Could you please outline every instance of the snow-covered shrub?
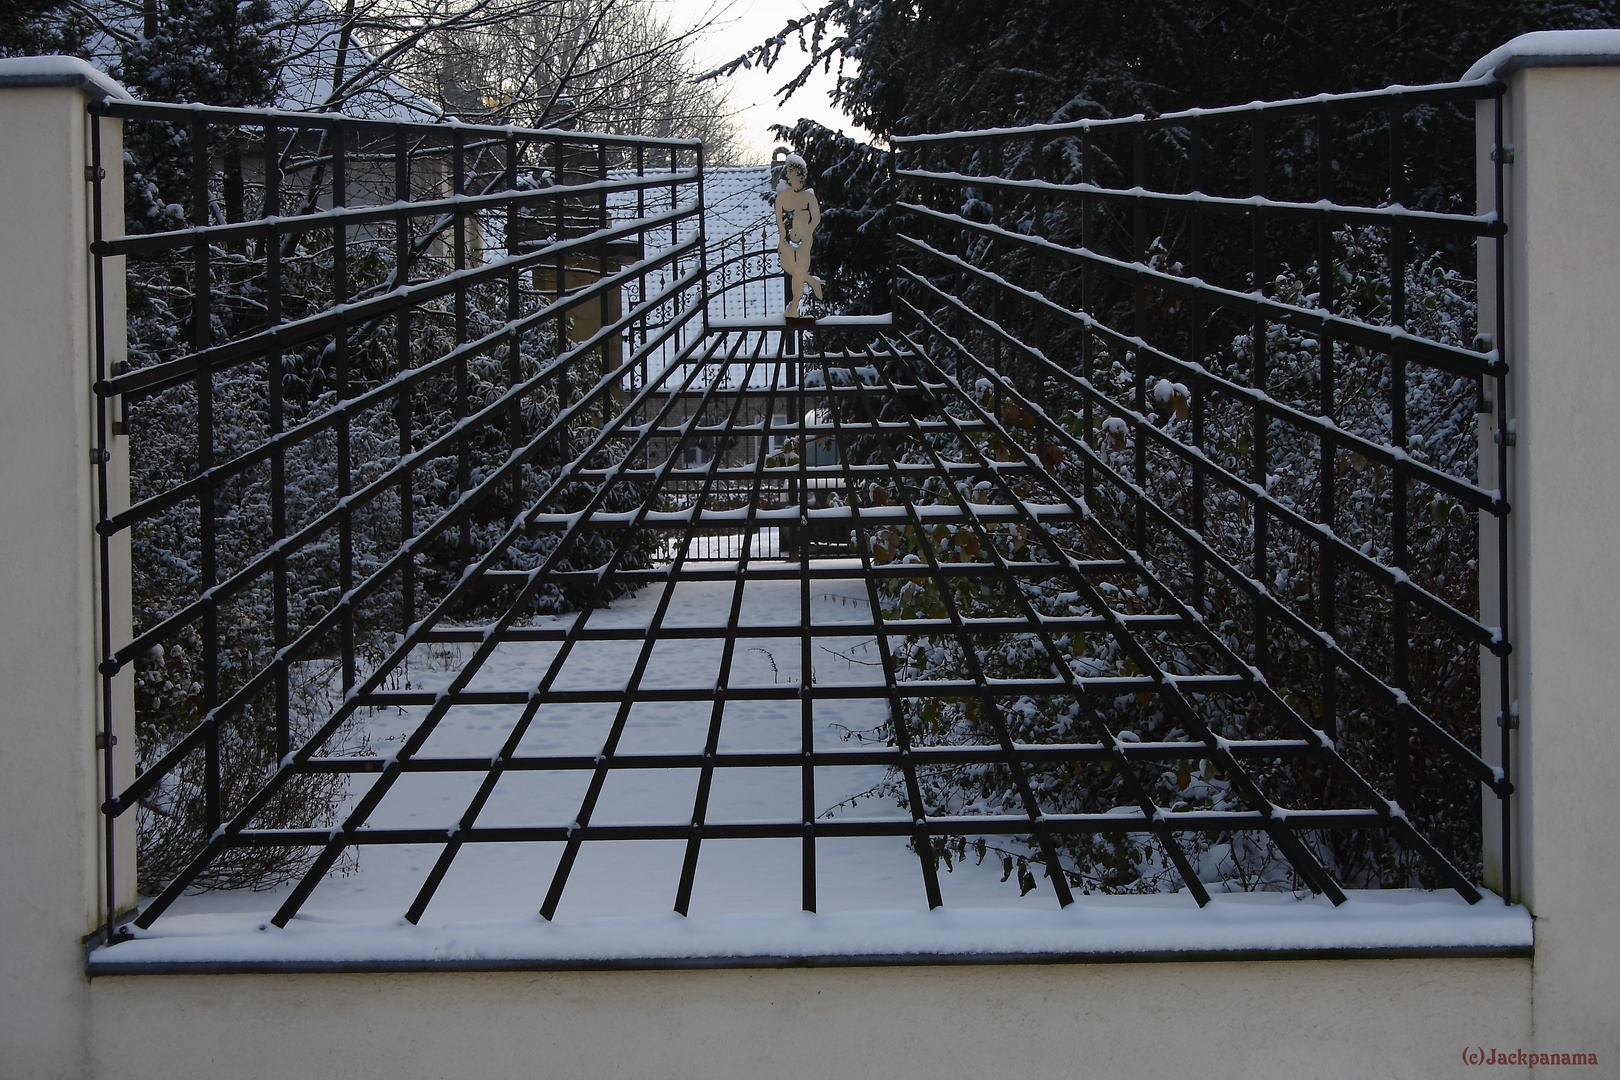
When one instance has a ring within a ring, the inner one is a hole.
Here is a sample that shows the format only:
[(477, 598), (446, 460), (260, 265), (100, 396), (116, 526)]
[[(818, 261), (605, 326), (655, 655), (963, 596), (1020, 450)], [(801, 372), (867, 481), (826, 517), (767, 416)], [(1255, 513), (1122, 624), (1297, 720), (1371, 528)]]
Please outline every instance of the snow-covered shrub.
[[(282, 430), (315, 432), (213, 484), (207, 494), (179, 498), (133, 526), (135, 632), (142, 635), (201, 599), (207, 587), (256, 566), (248, 583), (220, 601), (217, 616), (217, 687), (208, 692), (202, 620), (194, 616), (136, 662), (137, 764), (150, 768), (197, 728), (213, 703), (227, 701), (275, 661), (277, 600), (273, 574), (263, 560), (275, 544), (276, 486), (282, 497), (283, 536), (294, 535), (340, 505), (340, 440), (348, 454), (350, 491), (359, 491), (395, 466), (402, 454), (402, 399), (409, 398), (411, 448), (452, 436), (411, 474), (409, 532), (398, 485), (352, 507), (347, 540), (336, 519), (286, 552), (285, 606), (288, 642), (333, 612), (345, 588), (375, 575), (406, 539), (440, 519), (601, 379), (594, 358), (558, 368), (554, 322), (524, 335), (512, 356), (509, 339), (399, 389), (398, 325), (391, 316), (347, 327), (342, 362), (330, 336), (285, 349), (274, 363), (261, 356), (211, 375), (212, 463), (218, 468), (261, 449), (274, 432), (269, 380), (279, 382)], [(273, 678), (217, 723), (222, 812), (233, 815), (276, 769), (286, 748), (296, 748), (329, 718), (351, 679), (376, 671), (408, 624), (428, 613), (581, 451), (595, 429), (588, 424), (536, 447), (513, 482), (491, 489), (458, 523), (442, 531), (414, 560), (409, 598), (403, 574), (391, 571), (355, 611), (348, 645), (341, 629), (329, 633), (292, 664), (284, 692)], [(351, 235), (346, 256), (347, 291), (337, 296), (332, 231), (315, 229), (282, 241), (278, 255), (280, 320), (291, 321), (390, 290), (400, 276), (416, 283), (444, 276), (456, 267), (421, 233), (410, 267), (399, 268), (388, 232)], [(130, 402), (127, 410), (133, 502), (157, 499), (200, 474), (198, 388), (190, 381)], [(128, 261), (129, 361), (139, 370), (194, 352), (195, 273), (189, 249)], [(137, 813), (141, 889), (157, 890), (189, 862), (209, 834), (203, 752), (198, 748), (143, 799)], [(264, 239), (219, 241), (210, 248), (209, 342), (235, 341), (268, 325), (270, 288)], [(160, 232), (191, 224), (192, 201), (168, 188), (185, 174), (154, 158), (190, 150), (167, 124), (131, 121), (129, 232)], [(348, 795), (341, 773), (294, 776), (253, 819), (258, 828), (330, 827)], [(315, 852), (281, 847), (235, 847), (218, 858), (197, 882), (200, 887), (268, 887), (301, 871)], [(417, 370), (449, 353), (458, 343), (458, 317), (453, 296), (416, 306), (410, 313), (408, 367)], [(262, 185), (250, 183), (226, 201), (234, 131), (218, 140), (206, 220), (214, 224), (261, 212)], [(480, 338), (507, 324), (512, 296), (504, 279), (467, 287), (463, 340)], [(554, 549), (558, 535), (530, 531), (508, 543), (503, 568), (529, 569)], [(607, 560), (617, 538), (589, 532), (567, 553), (562, 570), (593, 569)], [(579, 587), (552, 586), (535, 593), (524, 616), (569, 611), (585, 598)], [(462, 416), (493, 404), (514, 383), (548, 372), (531, 393), (484, 421), (457, 429)], [(284, 205), (320, 189), (320, 168), (302, 160), (285, 182)], [(477, 591), (450, 620), (480, 621), (505, 606), (499, 589)], [(350, 724), (328, 739), (321, 757), (370, 753)], [(584, 482), (565, 485), (545, 510), (580, 510), (594, 489)], [(204, 580), (202, 497), (212, 501), (214, 579)], [(339, 404), (380, 389), (379, 401), (334, 422)], [(640, 500), (628, 484), (620, 484), (604, 508), (628, 510)], [(622, 566), (646, 565), (653, 541), (642, 538)], [(546, 299), (524, 285), (519, 310), (532, 311)], [(347, 582), (340, 567), (346, 545), (351, 565)]]
[[(1046, 381), (1036, 410), (978, 379), (977, 400), (1020, 445), (1009, 448), (996, 435), (974, 434), (972, 448), (942, 437), (934, 447), (949, 459), (1013, 461), (1019, 449), (1034, 455), (1073, 493), (1087, 492), (1086, 466), (1049, 425), (1095, 447), (1104, 464), (1125, 478), (1136, 476), (1137, 427), (1128, 420), (1142, 360), (1133, 349), (1099, 350), (1092, 384), (1121, 406), (1086, 413), (1058, 379)], [(1240, 792), (1155, 694), (1126, 692), (1111, 699), (1035, 696), (996, 699), (1016, 743), (1106, 742), (1103, 728), (1125, 741), (1190, 741), (1185, 761), (1135, 764), (1153, 802), (1169, 811), (1246, 809)], [(1345, 676), (1336, 680), (1337, 716), (1325, 719), (1320, 654), (1271, 621), (1264, 641), (1267, 678), (1296, 712), (1330, 731), (1345, 759), (1383, 791), (1393, 791), (1397, 755), (1387, 709), (1373, 704)], [(1466, 613), (1476, 613), (1476, 517), (1443, 492), (1410, 481), (1406, 493), (1411, 578)], [(1477, 648), (1415, 608), (1409, 626), (1412, 700), (1467, 745), (1477, 744), (1479, 696)], [(1412, 364), (1406, 374), (1410, 458), (1467, 480), (1476, 477), (1475, 382)], [(1479, 785), (1429, 739), (1411, 739), (1413, 799), (1406, 809), (1421, 832), (1466, 873), (1478, 874)], [(895, 648), (904, 679), (957, 679), (1050, 679), (1052, 657), (1034, 635), (978, 636), (973, 656), (949, 633), (911, 639)], [(1143, 833), (1059, 835), (1059, 860), (1073, 888), (1109, 892), (1153, 892), (1179, 887), (1179, 876), (1156, 840)], [(1394, 496), (1390, 469), (1343, 450), (1334, 455), (1334, 526), (1340, 538), (1390, 566)], [(1411, 333), (1457, 346), (1471, 343), (1476, 319), (1473, 284), (1444, 252), (1433, 252), (1406, 267), (1406, 327)], [(1294, 869), (1262, 832), (1178, 833), (1198, 877), (1214, 888), (1241, 890), (1301, 888)], [(1417, 855), (1378, 830), (1301, 833), (1303, 841), (1336, 879), (1352, 887), (1395, 887), (1436, 883)], [(1336, 575), (1336, 641), (1382, 680), (1392, 681), (1392, 595), (1341, 566)], [(1389, 357), (1339, 344), (1334, 365), (1336, 421), (1341, 429), (1387, 445), (1391, 438)], [(1389, 322), (1390, 259), (1383, 230), (1347, 229), (1335, 235), (1337, 310), (1374, 324)], [(1030, 768), (1029, 783), (1046, 814), (1139, 813), (1139, 802), (1124, 780), (1106, 764)], [(929, 814), (1022, 813), (1017, 782), (1004, 764), (974, 764), (918, 770)], [(1269, 493), (1285, 507), (1317, 519), (1321, 500), (1320, 441), (1275, 418), (1266, 422)], [(1311, 414), (1320, 412), (1321, 350), (1313, 337), (1274, 322), (1267, 327), (1267, 394)], [(1267, 543), (1267, 589), (1313, 620), (1320, 615), (1322, 578), (1316, 546), (1273, 520)], [(981, 698), (907, 699), (903, 721), (921, 746), (997, 742)], [(1359, 798), (1328, 770), (1282, 758), (1244, 762), (1262, 791), (1283, 806), (1352, 805)], [(1254, 567), (1255, 524), (1248, 500), (1217, 482), (1206, 486), (1203, 537), (1246, 574)], [(1247, 478), (1256, 424), (1250, 406), (1207, 394), (1203, 448), (1211, 463)], [(1208, 624), (1246, 663), (1257, 663), (1253, 603), (1235, 582), (1206, 566), (1202, 607)], [(1251, 698), (1188, 692), (1195, 711), (1218, 735), (1235, 739), (1298, 737)], [(1109, 558), (1114, 554), (1086, 525), (1051, 525), (1061, 551), (1049, 551), (1023, 526), (997, 525), (989, 531), (1002, 558), (1012, 562), (1058, 557)], [(942, 562), (987, 560), (974, 531), (941, 525), (925, 538), (897, 528), (873, 538), (874, 559), (922, 561), (926, 543)], [(942, 860), (998, 858), (1023, 891), (1038, 887), (1039, 849), (1028, 836), (1008, 841), (936, 837), (934, 854)], [(1082, 678), (1139, 675), (1139, 669), (1108, 633), (1057, 634), (1063, 661)], [(1182, 374), (1167, 370), (1147, 378), (1148, 421), (1171, 439), (1191, 443), (1192, 395)], [(1148, 442), (1147, 473), (1150, 496), (1182, 521), (1191, 521), (1192, 479), (1187, 463)], [(963, 480), (955, 493), (934, 487), (913, 493), (922, 501), (1008, 502), (1010, 496), (1048, 502), (1052, 494), (1021, 473), (1004, 471), (998, 480)], [(1148, 528), (1143, 555), (1151, 572), (1191, 599), (1194, 557), (1170, 531)], [(916, 578), (885, 586), (886, 613), (894, 618), (944, 617), (946, 604), (922, 565)], [(1094, 476), (1087, 500), (1100, 526), (1133, 548), (1137, 540), (1134, 499)], [(1017, 615), (1017, 601), (983, 579), (955, 578), (950, 598), (964, 617)], [(1211, 672), (1211, 653), (1193, 640), (1142, 632), (1172, 676)], [(1203, 362), (1214, 374), (1247, 385), (1255, 343), (1248, 332), (1211, 343)], [(1034, 578), (1023, 593), (1043, 616), (1087, 615), (1091, 610), (1064, 578)], [(1131, 574), (1097, 585), (1109, 607), (1127, 614), (1165, 614), (1166, 606)], [(1318, 306), (1320, 267), (1279, 273), (1273, 295), (1289, 304)], [(883, 792), (905, 804), (906, 785), (896, 772)], [(925, 461), (921, 447), (901, 453)]]

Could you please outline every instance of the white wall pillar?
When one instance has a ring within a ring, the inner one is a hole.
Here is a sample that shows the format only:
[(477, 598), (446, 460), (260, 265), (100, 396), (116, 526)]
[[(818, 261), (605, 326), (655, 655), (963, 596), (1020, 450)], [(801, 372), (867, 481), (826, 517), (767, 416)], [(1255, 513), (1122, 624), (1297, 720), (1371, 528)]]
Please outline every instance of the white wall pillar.
[[(1515, 890), (1535, 915), (1533, 1014), (1535, 1050), (1542, 1052), (1596, 1052), (1611, 1069), (1620, 1056), (1620, 834), (1614, 819), (1620, 804), (1620, 574), (1613, 562), (1620, 545), (1620, 30), (1527, 34), (1480, 61), (1468, 76), (1495, 74), (1507, 82), (1504, 144), (1512, 148), (1505, 175), (1506, 357), (1512, 371), (1506, 406), (1516, 432), (1508, 479), (1514, 583), (1509, 603), (1519, 721), (1516, 743)], [(1490, 245), (1482, 243), (1481, 326), (1490, 329), (1496, 314)], [(1490, 179), (1491, 111), (1481, 114), (1481, 182)], [(1496, 742), (1494, 686), (1487, 686), (1485, 743)], [(1482, 469), (1484, 483), (1494, 484), (1494, 469)]]
[[(80, 940), (96, 926), (101, 883), (100, 758), (95, 746), (98, 717), (97, 577), (93, 546), (95, 502), (91, 378), (93, 357), (92, 278), (87, 99), (124, 92), (80, 60), (44, 57), (0, 61), (0, 869), (0, 1072), (9, 1077), (77, 1077), (89, 1074), (89, 995)], [(122, 284), (109, 295), (108, 324), (122, 348)], [(121, 229), (122, 187), (117, 170), (103, 204)], [(103, 121), (113, 166), (122, 160), (117, 124)]]

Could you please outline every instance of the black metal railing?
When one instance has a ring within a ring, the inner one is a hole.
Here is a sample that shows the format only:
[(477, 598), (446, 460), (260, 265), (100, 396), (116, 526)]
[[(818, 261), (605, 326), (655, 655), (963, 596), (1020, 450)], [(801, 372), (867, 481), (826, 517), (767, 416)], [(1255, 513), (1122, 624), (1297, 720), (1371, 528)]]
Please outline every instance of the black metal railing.
[[(1153, 686), (1140, 703), (1093, 727), (1101, 743), (1117, 742), (1120, 723), (1143, 734), (1174, 730), (1184, 759), (1211, 760), (1303, 882), (1337, 897), (1336, 879), (1448, 886), (1474, 900), (1482, 865), (1480, 788), (1499, 800), (1500, 881), (1511, 881), (1507, 637), (1479, 618), (1481, 588), (1506, 611), (1506, 493), (1479, 483), (1477, 413), (1494, 413), (1497, 457), (1508, 453), (1501, 326), (1476, 326), (1476, 243), (1502, 237), (1501, 177), (1473, 208), (1475, 107), (1500, 112), (1501, 85), (1473, 82), (1162, 115), (896, 139), (897, 174), (910, 191), (898, 243), (897, 307), (918, 329), (913, 341), (984, 421), (999, 416), (1011, 437), (995, 456), (1048, 471), (1086, 525), (1054, 538), (1126, 562), (1131, 573), (1104, 595), (1095, 576), (1070, 574), (1086, 610), (1116, 613), (1106, 646), (1052, 660), (1140, 670)], [(1172, 849), (1168, 833), (1197, 839), (1198, 815), (1160, 814), (1143, 793), (1139, 828), (1155, 827), (1185, 879), (1191, 863)], [(1480, 656), (1494, 672), (1502, 729), (1495, 747), (1480, 741)], [(1191, 672), (1216, 672), (1238, 681), (1237, 700), (1187, 692)], [(1248, 747), (1263, 738), (1287, 740), (1297, 758), (1257, 763)], [(1124, 615), (1148, 612), (1177, 624), (1175, 635), (1134, 631)], [(1496, 577), (1481, 580), (1479, 553), (1495, 552)], [(1500, 288), (1500, 243), (1484, 246)], [(1144, 769), (1128, 785), (1145, 794), (1156, 782)]]
[[(128, 239), (97, 231), (97, 260), (130, 259), (132, 367), (99, 373), (103, 449), (129, 434), (136, 502), (113, 511), (104, 464), (101, 542), (128, 530), (136, 546), (136, 633), (107, 647), (106, 681), (134, 664), (142, 722), (139, 775), (108, 778), (107, 823), (142, 806), (152, 832), (136, 928), (150, 928), (190, 887), (284, 880), (269, 922), (284, 927), (350, 852), (363, 845), (423, 845), (436, 854), (398, 909), (419, 921), (470, 844), (546, 845), (561, 853), (535, 906), (552, 919), (587, 848), (646, 840), (680, 847), (670, 906), (691, 911), (703, 847), (749, 839), (793, 846), (800, 909), (821, 905), (825, 846), (859, 838), (903, 840), (930, 908), (957, 859), (1004, 859), (1009, 889), (1048, 887), (1063, 906), (1081, 892), (1304, 888), (1342, 901), (1346, 888), (1422, 885), (1482, 896), (1481, 787), (1502, 800), (1502, 880), (1509, 881), (1507, 722), (1495, 762), (1479, 746), (1479, 656), (1489, 657), (1509, 716), (1506, 634), (1480, 620), (1478, 552), (1504, 544), (1507, 498), (1478, 482), (1476, 409), (1505, 433), (1501, 329), (1473, 326), (1474, 242), (1503, 236), (1501, 214), (1465, 212), (1438, 150), (1471, 148), (1475, 104), (1499, 108), (1500, 86), (1483, 82), (1058, 126), (897, 139), (904, 201), (894, 314), (784, 328), (718, 315), (714, 296), (769, 277), (769, 250), (703, 251), (698, 147), (584, 135), (108, 103), (127, 123), (189, 130), (187, 219)], [(392, 826), (376, 811), (404, 779), (432, 772), (475, 781), (452, 827)], [(505, 777), (585, 777), (564, 820), (491, 821), (486, 811)], [(696, 778), (665, 815), (600, 820), (608, 782), (652, 769)], [(712, 804), (717, 784), (751, 770), (788, 777), (793, 813), (725, 817)], [(633, 712), (648, 703), (692, 709), (700, 741), (665, 753), (625, 745)], [(498, 751), (458, 755), (432, 740), (459, 707), (504, 710)], [(588, 753), (530, 740), (557, 708), (603, 709)], [(570, 660), (612, 641), (632, 650), (611, 685), (570, 683)], [(817, 653), (859, 635), (868, 678), (818, 679)], [(459, 647), (445, 687), (425, 690), (406, 676), (417, 649)], [(352, 741), (367, 709), (408, 718), (386, 755)], [(339, 672), (339, 693), (296, 707), (298, 665), (318, 661)], [(738, 657), (772, 641), (784, 650), (782, 679), (744, 679)], [(653, 659), (669, 643), (706, 648), (716, 663), (669, 676)], [(670, 616), (689, 585), (725, 590), (722, 614)], [(748, 616), (757, 589), (792, 586), (788, 622)], [(635, 626), (596, 616), (615, 599), (653, 585)], [(547, 646), (533, 667), (515, 672), (490, 660), (515, 642)], [(829, 619), (816, 606), (836, 581), (860, 617)], [(370, 205), (348, 195), (360, 161), (382, 170)], [(793, 714), (790, 732), (758, 723), (763, 702)], [(304, 177), (298, 214), (281, 216), (288, 175)], [(125, 933), (109, 881), (108, 940)], [(1507, 562), (1487, 585), (1505, 603)], [(1406, 153), (1419, 129), (1436, 152)]]
[[(305, 662), (330, 657), (346, 693), (390, 661), (365, 654), (392, 642), (395, 663), (448, 612), (488, 605), (489, 582), (470, 570), (543, 562), (547, 553), (526, 540), (522, 509), (565, 501), (582, 424), (593, 429), (667, 339), (703, 337), (700, 143), (454, 124), (395, 123), (343, 116), (108, 101), (91, 110), (124, 121), (128, 225), (96, 219), (97, 302), (121, 258), (128, 263), (130, 361), (108, 363), (108, 327), (98, 326), (102, 568), (114, 537), (128, 536), (135, 552), (135, 631), (129, 640), (114, 640), (111, 608), (104, 604), (102, 669), (110, 739), (115, 675), (136, 668), (138, 775), (116, 776), (107, 755), (107, 915), (116, 901), (114, 819), (141, 809), (144, 889), (168, 885), (148, 911), (154, 915), (191, 885), (258, 882), (277, 872), (240, 839), (243, 825), (270, 806), (282, 824), (309, 820), (299, 773), (321, 742), (294, 716), (295, 672)], [(123, 435), (130, 439), (133, 504), (121, 509), (109, 495), (109, 448)], [(97, 188), (107, 175), (101, 142), (93, 147)]]
[(719, 320), (763, 318), (782, 314), (786, 304), (786, 291), (776, 247), (775, 231), (771, 215), (762, 215), (758, 220), (728, 236), (710, 238), (705, 262), (710, 278), (708, 289), (711, 318)]

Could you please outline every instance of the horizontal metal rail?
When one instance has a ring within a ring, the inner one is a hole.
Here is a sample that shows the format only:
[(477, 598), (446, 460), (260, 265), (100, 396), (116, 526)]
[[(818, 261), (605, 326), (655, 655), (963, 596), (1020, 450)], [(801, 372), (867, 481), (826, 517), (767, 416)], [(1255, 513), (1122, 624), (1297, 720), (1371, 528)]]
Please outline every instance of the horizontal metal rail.
[(1459, 104), (1501, 98), (1507, 89), (1505, 84), (1489, 78), (1476, 81), (1389, 87), (1381, 90), (1316, 95), (1211, 108), (1195, 108), (1164, 113), (1151, 117), (1141, 114), (1112, 118), (1087, 118), (1060, 123), (894, 136), (891, 141), (898, 147), (967, 141), (1074, 135), (1093, 131), (1115, 129), (1130, 131), (1182, 126), (1205, 121), (1253, 122), (1257, 118), (1313, 116), (1319, 113), (1354, 112), (1393, 107), (1408, 107), (1424, 104)]

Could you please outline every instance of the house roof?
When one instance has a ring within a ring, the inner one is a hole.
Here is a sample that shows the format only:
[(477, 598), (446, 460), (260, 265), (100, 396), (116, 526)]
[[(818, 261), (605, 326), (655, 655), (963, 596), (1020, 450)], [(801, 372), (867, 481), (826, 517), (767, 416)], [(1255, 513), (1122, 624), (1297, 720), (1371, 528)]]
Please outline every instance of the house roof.
[[(272, 0), (273, 19), (279, 27), (269, 36), (285, 59), (280, 90), (273, 104), (278, 108), (307, 111), (319, 109), (330, 96), (342, 19), (340, 13), (324, 0)], [(390, 77), (368, 71), (374, 59), (358, 42), (351, 42), (345, 64), (349, 78), (363, 80), (359, 90), (345, 100), (343, 112), (371, 119), (435, 122), (444, 118), (439, 107)], [(96, 13), (108, 29), (88, 42), (88, 61), (103, 72), (113, 71), (121, 57), (120, 39), (141, 36), (143, 29), (141, 6), (105, 4)]]

